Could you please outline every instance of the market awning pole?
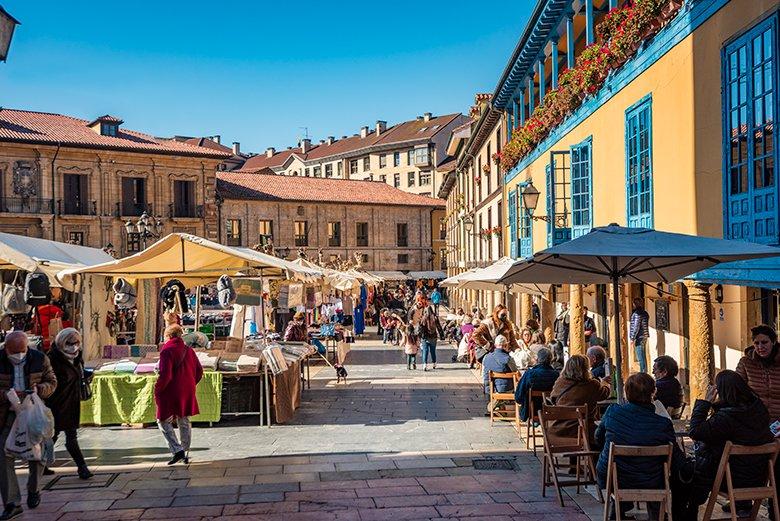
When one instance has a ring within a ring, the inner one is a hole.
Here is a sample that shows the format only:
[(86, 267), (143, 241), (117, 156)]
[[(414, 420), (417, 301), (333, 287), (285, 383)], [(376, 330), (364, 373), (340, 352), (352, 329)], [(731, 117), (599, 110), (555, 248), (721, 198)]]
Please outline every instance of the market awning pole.
[(260, 283), (261, 289), (260, 287), (261, 305), (260, 303), (261, 311), (261, 321), (260, 319), (261, 327), (261, 331), (264, 336), (263, 337), (264, 339), (266, 330), (265, 323), (265, 307), (263, 295), (264, 281), (263, 282), (262, 268), (260, 271)]
[(620, 331), (621, 331), (620, 300), (617, 266), (617, 259), (613, 257), (612, 278), (612, 282), (614, 313), (614, 334), (615, 356), (615, 372), (617, 392), (617, 397), (618, 403), (623, 403), (622, 357)]
[(199, 331), (200, 327), (200, 323), (201, 301), (201, 294), (202, 286), (198, 285), (196, 289), (195, 317), (195, 332)]

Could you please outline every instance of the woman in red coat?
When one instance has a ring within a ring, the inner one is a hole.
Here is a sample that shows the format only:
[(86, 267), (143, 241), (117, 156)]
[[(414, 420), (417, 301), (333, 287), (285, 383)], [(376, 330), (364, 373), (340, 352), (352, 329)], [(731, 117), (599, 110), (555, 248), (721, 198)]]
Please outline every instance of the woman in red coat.
[[(202, 367), (194, 351), (186, 345), (182, 339), (183, 331), (180, 325), (170, 325), (164, 332), (165, 343), (160, 351), (159, 368), (159, 376), (155, 386), (155, 400), (157, 408), (157, 422), (174, 456), (167, 464), (172, 465), (180, 461), (188, 462), (187, 453), (190, 447), (191, 431), (190, 417), (199, 413), (196, 395), (196, 386), (203, 374)], [(177, 438), (173, 425), (174, 419), (178, 424), (181, 443)]]

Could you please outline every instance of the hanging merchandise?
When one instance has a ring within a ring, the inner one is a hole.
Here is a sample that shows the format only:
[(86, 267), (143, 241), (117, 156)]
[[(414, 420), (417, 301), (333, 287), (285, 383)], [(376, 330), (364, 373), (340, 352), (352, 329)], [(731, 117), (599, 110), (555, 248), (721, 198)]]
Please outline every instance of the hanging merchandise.
[(226, 275), (221, 275), (217, 282), (217, 287), (218, 299), (220, 306), (224, 309), (230, 308), (236, 300), (236, 292), (234, 288), (233, 283), (230, 277)]
[(129, 282), (122, 278), (118, 278), (114, 284), (113, 289), (115, 293), (114, 298), (114, 304), (120, 309), (127, 309), (135, 307), (137, 300), (137, 295), (135, 289)]
[(187, 313), (189, 309), (184, 286), (178, 279), (172, 279), (163, 286), (160, 291), (160, 296), (165, 310), (176, 310), (177, 313)]
[(45, 273), (29, 273), (26, 278), (24, 289), (24, 297), (26, 304), (34, 306), (48, 304), (51, 300), (51, 290), (48, 277)]
[(294, 308), (299, 305), (303, 305), (304, 301), (304, 297), (303, 292), (304, 288), (303, 284), (289, 284), (287, 308)]
[(25, 300), (25, 293), (24, 288), (19, 285), (20, 272), (17, 271), (12, 283), (4, 286), (2, 294), (2, 311), (6, 314), (23, 314), (29, 312)]

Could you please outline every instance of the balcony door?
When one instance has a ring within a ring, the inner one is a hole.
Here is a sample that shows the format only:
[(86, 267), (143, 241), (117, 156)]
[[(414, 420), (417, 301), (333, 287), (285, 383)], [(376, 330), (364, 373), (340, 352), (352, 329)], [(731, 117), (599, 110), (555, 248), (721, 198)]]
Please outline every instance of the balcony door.
[(70, 215), (88, 215), (88, 176), (79, 174), (64, 174), (63, 179), (64, 213)]

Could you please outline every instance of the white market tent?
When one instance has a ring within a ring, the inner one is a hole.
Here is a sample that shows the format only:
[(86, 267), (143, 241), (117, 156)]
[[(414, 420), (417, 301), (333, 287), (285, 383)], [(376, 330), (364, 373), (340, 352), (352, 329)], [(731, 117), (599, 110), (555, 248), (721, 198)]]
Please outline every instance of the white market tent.
[(131, 279), (157, 279), (176, 278), (193, 284), (210, 282), (224, 275), (236, 276), (251, 270), (258, 270), (263, 277), (282, 277), (308, 282), (317, 280), (322, 276), (319, 272), (270, 255), (247, 248), (235, 248), (222, 245), (193, 235), (182, 233), (173, 233), (161, 239), (141, 252), (131, 256), (82, 268), (67, 269), (59, 273), (58, 277), (63, 281), (72, 276), (82, 274), (94, 274)]
[[(36, 238), (0, 232), (0, 269), (17, 270), (45, 273), (53, 286), (61, 285), (55, 275), (65, 269), (74, 269), (114, 261), (113, 257), (99, 249)], [(66, 289), (72, 289), (71, 285), (66, 285)]]
[(451, 287), (458, 287), (463, 277), (468, 274), (475, 272), (478, 268), (472, 268), (467, 271), (454, 275), (445, 279), (440, 282), (440, 286)]
[(413, 271), (408, 273), (408, 277), (415, 280), (424, 279), (430, 279), (439, 280), (446, 279), (446, 274), (442, 271), (436, 270), (431, 271)]
[(399, 271), (371, 271), (370, 274), (384, 281), (402, 281), (409, 280), (409, 277), (405, 274)]
[(323, 283), (328, 286), (341, 291), (359, 290), (360, 282), (357, 278), (346, 273), (328, 268), (321, 267), (306, 259), (299, 257), (290, 262), (295, 265), (308, 270), (315, 271), (321, 274)]

